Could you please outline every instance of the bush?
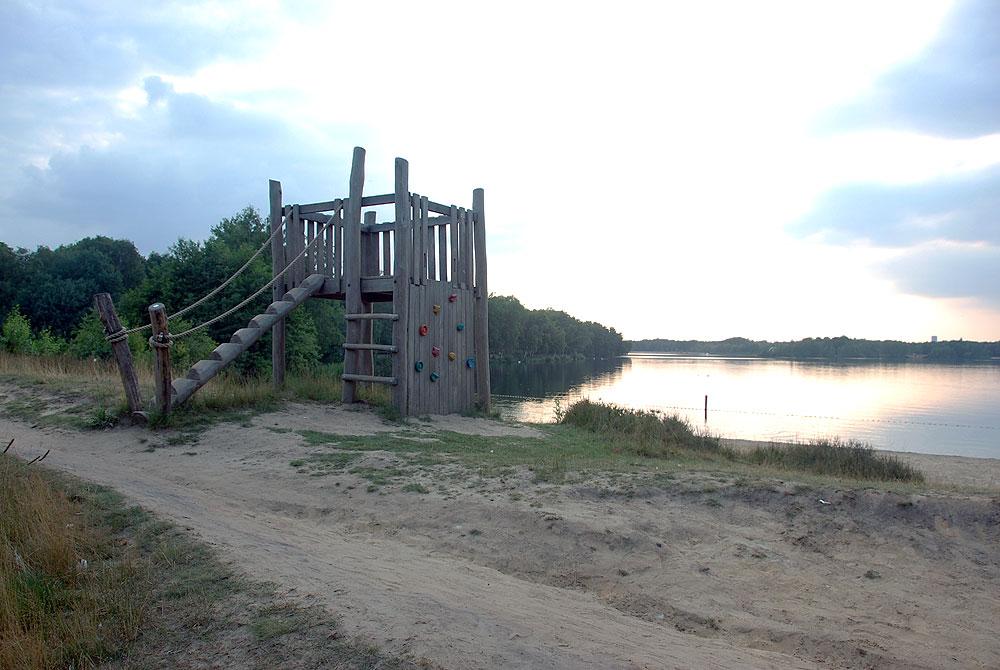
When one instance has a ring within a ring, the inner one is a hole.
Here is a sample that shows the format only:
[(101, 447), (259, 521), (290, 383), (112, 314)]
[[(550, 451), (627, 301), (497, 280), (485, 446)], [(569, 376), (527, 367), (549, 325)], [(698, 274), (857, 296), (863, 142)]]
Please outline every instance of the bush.
[(561, 413), (560, 423), (573, 425), (612, 438), (622, 448), (642, 456), (653, 457), (666, 456), (679, 449), (710, 451), (732, 459), (733, 454), (722, 446), (718, 439), (696, 433), (686, 421), (677, 416), (669, 416), (650, 411), (629, 409), (610, 404), (598, 403), (585, 399), (577, 402)]
[(37, 335), (32, 344), (32, 350), (35, 355), (46, 356), (57, 355), (66, 351), (68, 344), (65, 340), (51, 333), (50, 329), (45, 328)]
[(31, 327), (28, 319), (21, 314), (19, 306), (15, 305), (5, 319), (0, 334), (0, 348), (10, 353), (29, 354), (33, 352)]
[(855, 440), (823, 439), (804, 444), (758, 447), (747, 454), (747, 460), (752, 463), (819, 474), (880, 481), (895, 481), (921, 483), (925, 480), (922, 472), (891, 454), (876, 451), (870, 444)]

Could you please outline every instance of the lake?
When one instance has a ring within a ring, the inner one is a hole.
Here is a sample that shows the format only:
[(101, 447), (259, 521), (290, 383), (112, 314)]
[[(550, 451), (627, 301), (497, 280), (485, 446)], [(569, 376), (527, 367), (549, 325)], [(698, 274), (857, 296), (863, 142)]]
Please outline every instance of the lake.
[[(1000, 458), (1000, 364), (944, 364), (864, 362), (815, 362), (634, 353), (616, 360), (561, 363), (496, 363), (491, 366), (491, 378), (496, 407), (506, 419), (542, 422), (553, 420), (557, 403), (563, 408), (580, 398), (681, 415), (693, 425), (724, 437), (781, 441), (829, 437), (861, 439), (881, 449), (928, 453)], [(707, 421), (703, 409), (708, 395)]]

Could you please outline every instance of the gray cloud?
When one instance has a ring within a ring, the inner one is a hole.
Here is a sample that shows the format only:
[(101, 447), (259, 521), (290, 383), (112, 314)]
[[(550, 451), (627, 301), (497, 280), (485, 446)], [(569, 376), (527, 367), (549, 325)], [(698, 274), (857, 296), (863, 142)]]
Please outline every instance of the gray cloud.
[(904, 246), (939, 239), (1000, 244), (1000, 166), (976, 173), (927, 183), (904, 185), (853, 184), (830, 191), (821, 198), (811, 213), (791, 229), (800, 234), (823, 233), (830, 242), (845, 243), (864, 240), (880, 246)]
[(860, 128), (889, 127), (952, 137), (973, 137), (1000, 131), (1000, 87), (996, 84), (1000, 69), (1000, 4), (994, 0), (963, 0), (955, 9), (932, 44), (915, 60), (889, 73), (878, 82), (871, 94), (835, 110), (820, 120), (820, 129), (833, 132)]
[(909, 293), (933, 297), (974, 297), (991, 306), (1000, 307), (1000, 247), (967, 247), (936, 246), (913, 250), (887, 264), (883, 269), (895, 282), (899, 288)]

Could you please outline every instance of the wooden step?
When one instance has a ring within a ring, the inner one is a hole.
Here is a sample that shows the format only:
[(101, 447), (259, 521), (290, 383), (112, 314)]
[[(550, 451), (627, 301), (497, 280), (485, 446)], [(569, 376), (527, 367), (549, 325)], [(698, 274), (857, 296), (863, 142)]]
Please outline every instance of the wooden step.
[(345, 320), (390, 320), (395, 321), (399, 319), (398, 314), (380, 313), (361, 313), (357, 314), (345, 314)]
[(369, 344), (360, 344), (344, 343), (343, 348), (347, 350), (367, 350), (379, 352), (398, 353), (398, 348), (393, 345)]
[(364, 382), (379, 383), (391, 385), (395, 385), (399, 382), (396, 377), (387, 377), (366, 375), (354, 374), (348, 374), (344, 373), (341, 378), (345, 381)]

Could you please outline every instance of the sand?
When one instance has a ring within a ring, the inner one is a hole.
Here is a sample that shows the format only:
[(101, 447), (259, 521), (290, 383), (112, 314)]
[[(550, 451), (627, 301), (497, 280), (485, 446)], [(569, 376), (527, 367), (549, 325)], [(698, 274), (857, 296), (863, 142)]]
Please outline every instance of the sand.
[[(294, 404), (286, 410), (256, 417), (250, 427), (226, 424), (209, 429), (193, 444), (167, 445), (167, 435), (134, 428), (82, 433), (40, 428), (0, 419), (0, 440), (15, 438), (17, 454), (28, 458), (51, 448), (45, 464), (116, 488), (138, 503), (192, 531), (251, 576), (276, 583), (282, 594), (321, 604), (342, 618), (345, 630), (390, 650), (450, 668), (635, 668), (1000, 667), (1000, 543), (1000, 498), (995, 491), (957, 491), (904, 495), (868, 490), (814, 490), (788, 481), (730, 485), (705, 472), (681, 476), (654, 488), (597, 480), (562, 485), (534, 484), (528, 472), (481, 480), (452, 466), (431, 466), (413, 476), (431, 492), (411, 494), (392, 484), (367, 493), (365, 481), (345, 470), (318, 478), (299, 472), (289, 462), (328, 447), (310, 447), (291, 429), (360, 435), (399, 430), (369, 412)], [(939, 481), (980, 488), (996, 485), (997, 462), (913, 455)], [(473, 433), (533, 435), (533, 427), (449, 416), (420, 427)], [(394, 454), (378, 452), (364, 456), (371, 467), (393, 463)]]

